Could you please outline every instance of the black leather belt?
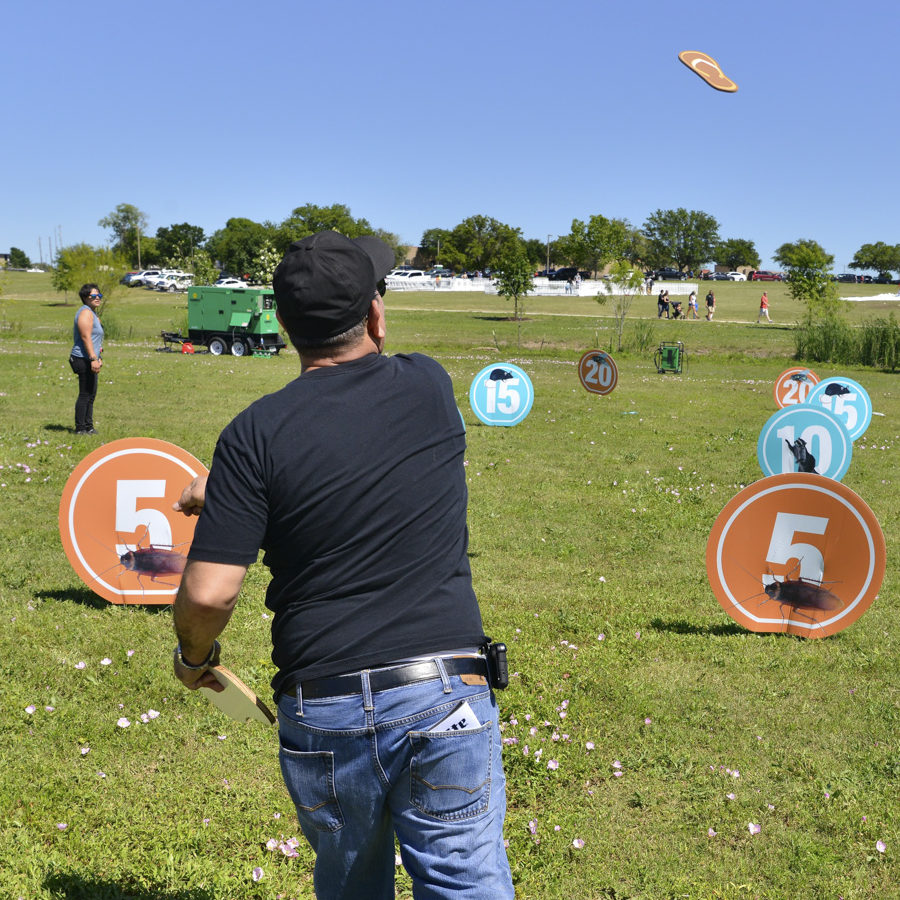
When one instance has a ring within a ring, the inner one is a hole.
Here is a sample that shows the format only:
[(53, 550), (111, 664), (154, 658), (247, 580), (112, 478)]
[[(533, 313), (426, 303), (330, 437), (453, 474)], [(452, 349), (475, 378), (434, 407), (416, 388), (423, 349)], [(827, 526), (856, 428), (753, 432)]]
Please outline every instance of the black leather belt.
[[(388, 668), (369, 670), (370, 689), (373, 693), (418, 682), (441, 678), (435, 660), (426, 660)], [(303, 698), (320, 698), (362, 694), (362, 678), (360, 672), (349, 674), (299, 681)], [(479, 675), (488, 678), (487, 665), (484, 658), (468, 657), (451, 657), (442, 659), (447, 675)], [(294, 692), (298, 684), (298, 679), (289, 679), (278, 693), (285, 694)]]

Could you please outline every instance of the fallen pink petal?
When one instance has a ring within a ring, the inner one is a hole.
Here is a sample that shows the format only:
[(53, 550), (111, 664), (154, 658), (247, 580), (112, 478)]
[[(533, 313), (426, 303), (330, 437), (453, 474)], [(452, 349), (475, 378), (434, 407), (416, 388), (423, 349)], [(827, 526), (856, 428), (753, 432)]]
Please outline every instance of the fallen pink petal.
[(761, 825), (750, 822), (748, 825), (749, 834), (754, 835), (759, 834), (761, 830)]
[(31, 715), (36, 711), (36, 707), (33, 705), (28, 705), (30, 706), (25, 707), (25, 712), (30, 715)]
[(255, 867), (252, 872), (252, 880), (255, 882), (259, 882), (264, 876), (264, 870), (260, 867)]
[(559, 762), (554, 759), (550, 759), (547, 764), (547, 768), (551, 770), (555, 770), (559, 768)]
[(78, 670), (84, 669), (86, 667), (86, 663), (83, 661), (78, 661), (80, 662), (76, 663), (74, 667)]
[(717, 836), (718, 832), (717, 832), (712, 828), (710, 826), (707, 833), (709, 837), (713, 837)]
[(880, 853), (886, 853), (886, 845), (884, 841), (878, 840), (876, 843), (876, 850)]
[(591, 750), (595, 749), (595, 745), (593, 741), (587, 741), (585, 745), (587, 750)]
[(105, 657), (100, 662), (100, 664), (106, 666), (110, 665), (112, 662), (111, 658)]
[(574, 848), (579, 850), (584, 848), (585, 844), (584, 839), (577, 838), (573, 840), (572, 844)]
[(129, 727), (131, 723), (126, 717), (120, 717), (117, 722), (117, 726), (124, 729)]

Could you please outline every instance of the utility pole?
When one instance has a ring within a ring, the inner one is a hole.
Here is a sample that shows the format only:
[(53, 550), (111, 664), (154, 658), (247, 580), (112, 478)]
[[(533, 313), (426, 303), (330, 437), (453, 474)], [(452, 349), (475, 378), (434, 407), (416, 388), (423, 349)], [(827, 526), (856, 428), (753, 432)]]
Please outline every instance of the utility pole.
[(550, 242), (551, 236), (549, 233), (547, 236), (547, 255), (546, 274), (549, 278), (550, 264)]

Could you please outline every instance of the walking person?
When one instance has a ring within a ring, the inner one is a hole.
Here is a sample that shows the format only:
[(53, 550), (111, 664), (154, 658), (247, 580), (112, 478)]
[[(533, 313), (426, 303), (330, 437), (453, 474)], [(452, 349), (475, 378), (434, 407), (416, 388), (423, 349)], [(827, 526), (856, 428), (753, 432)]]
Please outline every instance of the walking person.
[(669, 297), (668, 290), (662, 289), (658, 296), (658, 319), (664, 316), (668, 319), (670, 317), (669, 312)]
[(102, 361), (104, 331), (99, 316), (103, 296), (96, 284), (88, 283), (79, 288), (79, 296), (83, 304), (76, 313), (73, 326), (73, 344), (68, 363), (78, 378), (78, 393), (75, 406), (75, 433), (79, 435), (94, 435), (98, 433), (94, 428), (93, 407), (97, 392)]
[(696, 290), (692, 290), (689, 296), (689, 308), (691, 315), (692, 319), (698, 319), (697, 298)]
[(767, 322), (772, 323), (769, 314), (769, 306), (767, 292), (764, 291), (760, 299), (760, 306), (756, 324), (758, 324), (763, 316)]
[(706, 318), (708, 321), (712, 321), (715, 313), (716, 303), (714, 292), (710, 289), (705, 299), (707, 309)]
[(217, 638), (227, 625), (247, 570), (261, 547), (272, 576), (265, 603), (274, 614), (272, 634), (282, 773), (304, 834), (316, 853), (314, 884), (317, 900), (386, 900), (394, 897), (395, 837), (416, 898), (514, 898), (504, 843), (505, 789), (497, 706), (491, 687), (503, 687), (505, 666), (487, 665), (499, 655), (484, 633), (467, 554), (465, 434), (449, 375), (436, 361), (419, 354), (382, 356), (386, 335), (383, 279), (394, 262), (393, 251), (379, 239), (322, 232), (292, 243), (273, 277), (278, 318), (300, 355), (300, 377), (250, 405), (223, 430), (208, 475), (186, 488), (175, 509), (200, 515), (173, 612), (176, 633), (175, 676), (191, 689), (215, 684), (207, 669), (220, 659)]

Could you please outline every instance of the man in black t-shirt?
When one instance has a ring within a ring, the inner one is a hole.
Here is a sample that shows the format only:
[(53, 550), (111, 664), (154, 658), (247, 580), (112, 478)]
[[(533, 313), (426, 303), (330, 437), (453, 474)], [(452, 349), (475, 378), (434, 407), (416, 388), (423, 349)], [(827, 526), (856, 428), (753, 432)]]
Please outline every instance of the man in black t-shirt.
[(318, 898), (394, 897), (394, 835), (417, 892), (432, 897), (514, 897), (502, 833), (506, 801), (497, 710), (482, 650), (486, 643), (467, 558), (465, 433), (448, 374), (434, 361), (418, 354), (382, 357), (386, 329), (381, 281), (394, 262), (391, 248), (373, 237), (351, 239), (325, 231), (292, 244), (273, 281), (278, 317), (301, 356), (301, 375), (279, 391), (255, 402), (222, 431), (208, 477), (187, 488), (177, 508), (200, 515), (175, 606), (175, 675), (190, 689), (213, 685), (208, 668), (219, 659), (218, 636), (228, 623), (247, 569), (262, 548), (272, 576), (265, 603), (274, 613), (272, 632), (282, 771), (305, 835), (316, 852), (315, 887)]

